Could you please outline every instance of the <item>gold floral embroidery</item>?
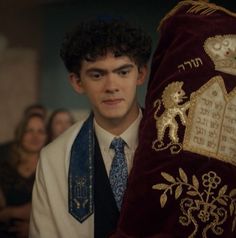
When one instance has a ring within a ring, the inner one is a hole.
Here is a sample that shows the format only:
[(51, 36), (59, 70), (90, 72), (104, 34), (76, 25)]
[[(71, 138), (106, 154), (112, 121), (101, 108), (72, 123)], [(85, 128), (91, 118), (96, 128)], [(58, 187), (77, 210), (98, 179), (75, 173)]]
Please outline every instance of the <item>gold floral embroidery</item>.
[[(203, 189), (200, 189), (200, 183), (198, 179), (194, 174), (190, 180), (182, 168), (179, 168), (179, 177), (174, 178), (173, 176), (165, 172), (161, 173), (162, 177), (169, 183), (162, 183), (153, 185), (152, 189), (165, 190), (160, 197), (160, 204), (163, 209), (168, 200), (168, 192), (170, 195), (174, 194), (176, 200), (182, 197), (180, 204), (180, 210), (183, 212), (179, 219), (180, 224), (184, 226), (194, 225), (194, 229), (188, 238), (193, 238), (198, 237), (200, 231), (203, 238), (207, 238), (210, 231), (216, 235), (222, 235), (224, 231), (222, 227), (228, 217), (232, 217), (233, 220), (232, 225), (232, 232), (234, 232), (236, 228), (236, 187), (227, 193), (228, 187), (226, 184), (220, 187), (222, 180), (214, 171), (210, 171), (201, 176)], [(199, 229), (200, 225), (204, 228)]]
[[(154, 114), (154, 119), (156, 120), (157, 138), (152, 144), (152, 148), (157, 151), (164, 150), (170, 147), (171, 153), (178, 153), (182, 149), (182, 145), (179, 141), (178, 133), (178, 124), (175, 119), (176, 116), (179, 116), (182, 124), (185, 125), (186, 123), (186, 112), (191, 104), (188, 102), (183, 103), (185, 104), (181, 104), (186, 97), (183, 88), (182, 90), (183, 82), (176, 82), (171, 83), (167, 86), (163, 92), (162, 96), (162, 100), (158, 99), (154, 102), (154, 107), (156, 107), (156, 110)], [(168, 135), (170, 140), (169, 144), (165, 145), (163, 141), (165, 133), (169, 128), (169, 133)], [(163, 104), (165, 110), (159, 117), (157, 114), (161, 108), (161, 104)]]
[(204, 49), (205, 51), (209, 56), (213, 62), (216, 70), (222, 72), (227, 73), (232, 75), (236, 75), (236, 35), (217, 35), (213, 37), (208, 38), (205, 42), (204, 45)]
[(222, 76), (217, 76), (212, 78), (198, 90), (192, 94), (190, 98), (191, 104), (188, 114), (183, 144), (183, 149), (186, 150), (203, 155), (211, 157), (236, 165), (236, 88), (227, 94)]

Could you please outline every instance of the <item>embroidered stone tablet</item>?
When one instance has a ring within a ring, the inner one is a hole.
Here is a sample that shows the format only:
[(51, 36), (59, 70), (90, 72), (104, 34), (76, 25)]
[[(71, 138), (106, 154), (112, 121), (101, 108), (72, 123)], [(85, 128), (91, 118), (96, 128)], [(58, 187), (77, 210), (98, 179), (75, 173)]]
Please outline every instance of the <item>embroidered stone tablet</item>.
[(189, 111), (187, 124), (185, 132), (183, 147), (186, 150), (212, 157), (228, 162), (236, 166), (236, 88), (227, 94), (224, 84), (223, 78), (220, 76), (216, 76), (210, 80), (191, 96), (191, 106)]

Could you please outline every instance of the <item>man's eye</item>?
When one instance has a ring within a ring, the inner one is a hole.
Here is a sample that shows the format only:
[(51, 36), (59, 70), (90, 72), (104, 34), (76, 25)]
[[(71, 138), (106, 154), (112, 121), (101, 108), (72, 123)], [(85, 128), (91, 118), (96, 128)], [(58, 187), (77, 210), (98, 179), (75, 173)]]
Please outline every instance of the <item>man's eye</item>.
[(90, 76), (90, 77), (94, 79), (98, 79), (102, 77), (102, 74), (97, 72), (93, 72), (95, 73), (91, 73)]
[(131, 70), (125, 69), (121, 70), (117, 73), (121, 76), (126, 76), (129, 72)]

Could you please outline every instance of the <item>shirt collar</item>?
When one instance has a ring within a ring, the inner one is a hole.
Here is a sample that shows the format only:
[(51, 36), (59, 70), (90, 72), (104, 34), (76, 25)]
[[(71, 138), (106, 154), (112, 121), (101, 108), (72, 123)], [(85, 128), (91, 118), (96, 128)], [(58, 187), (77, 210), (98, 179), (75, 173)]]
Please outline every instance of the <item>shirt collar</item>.
[[(119, 137), (121, 137), (126, 143), (128, 147), (128, 148), (133, 149), (135, 150), (137, 146), (138, 142), (138, 131), (141, 119), (142, 119), (142, 111), (143, 110), (139, 109), (139, 113), (137, 118), (135, 120)], [(114, 137), (118, 137), (103, 129), (96, 121), (94, 117), (94, 126), (95, 132), (100, 146), (101, 148), (101, 144), (103, 148), (109, 149), (111, 142), (112, 141)]]

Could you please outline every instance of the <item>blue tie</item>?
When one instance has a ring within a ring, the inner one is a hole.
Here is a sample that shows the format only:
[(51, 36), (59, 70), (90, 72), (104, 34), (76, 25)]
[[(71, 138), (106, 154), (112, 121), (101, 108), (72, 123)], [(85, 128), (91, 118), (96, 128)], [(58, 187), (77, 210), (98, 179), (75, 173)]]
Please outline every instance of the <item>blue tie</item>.
[(128, 172), (127, 163), (125, 157), (124, 150), (125, 142), (120, 138), (114, 138), (110, 146), (111, 149), (114, 149), (115, 153), (112, 163), (109, 175), (109, 178), (111, 186), (117, 205), (118, 209), (120, 210), (123, 198), (124, 192), (125, 191), (128, 177)]

